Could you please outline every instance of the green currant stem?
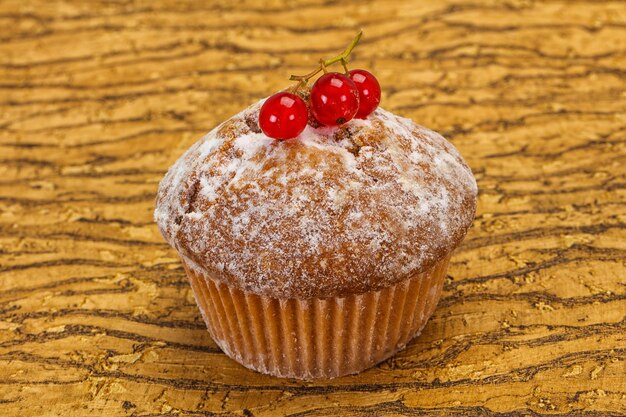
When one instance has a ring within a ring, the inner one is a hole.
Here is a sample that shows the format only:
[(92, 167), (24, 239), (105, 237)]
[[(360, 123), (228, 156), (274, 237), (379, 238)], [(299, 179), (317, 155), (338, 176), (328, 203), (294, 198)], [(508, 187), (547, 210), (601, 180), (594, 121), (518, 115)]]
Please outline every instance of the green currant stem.
[(346, 59), (342, 59), (341, 61), (341, 65), (343, 66), (345, 74), (347, 75), (349, 72), (348, 68), (347, 67), (347, 61)]
[(296, 87), (296, 92), (300, 87), (301, 85), (305, 85), (310, 79), (322, 71), (326, 72), (326, 67), (338, 62), (340, 61), (347, 73), (347, 67), (346, 65), (348, 56), (349, 56), (358, 43), (363, 33), (362, 29), (356, 36), (347, 48), (340, 54), (332, 58), (327, 60), (321, 59), (320, 64), (316, 69), (309, 73), (301, 76), (293, 75), (290, 76), (290, 80), (299, 81), (298, 85)]
[(320, 59), (320, 65), (325, 75), (327, 72), (325, 61), (322, 59)]

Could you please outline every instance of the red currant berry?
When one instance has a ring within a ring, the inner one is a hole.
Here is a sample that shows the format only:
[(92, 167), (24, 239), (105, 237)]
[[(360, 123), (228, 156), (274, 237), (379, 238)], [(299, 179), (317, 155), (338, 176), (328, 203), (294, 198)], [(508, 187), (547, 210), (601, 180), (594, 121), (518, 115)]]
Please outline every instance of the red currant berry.
[(380, 102), (381, 94), (380, 86), (374, 75), (367, 71), (362, 69), (357, 69), (349, 71), (349, 76), (356, 86), (359, 93), (359, 108), (355, 117), (357, 118), (364, 119), (377, 108)]
[(306, 104), (301, 98), (294, 94), (287, 92), (280, 92), (271, 96), (265, 101), (260, 110), (259, 117), (259, 124), (262, 131), (269, 137), (280, 140), (293, 138), (299, 135), (305, 129), (308, 119), (308, 113)]
[(345, 75), (335, 72), (331, 72), (322, 76), (316, 81), (311, 90), (310, 96), (311, 110), (316, 120), (325, 125), (330, 126), (340, 125), (352, 119), (357, 112), (359, 105), (358, 91), (354, 83)]

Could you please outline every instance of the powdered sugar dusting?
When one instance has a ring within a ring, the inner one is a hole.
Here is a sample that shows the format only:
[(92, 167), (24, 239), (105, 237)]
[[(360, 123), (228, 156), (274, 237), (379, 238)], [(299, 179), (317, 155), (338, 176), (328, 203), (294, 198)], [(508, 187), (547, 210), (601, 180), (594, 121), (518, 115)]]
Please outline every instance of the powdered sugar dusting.
[(447, 254), (462, 240), (474, 216), (477, 188), (472, 173), (455, 148), (438, 134), (379, 108), (365, 120), (354, 120), (339, 128), (306, 128), (298, 138), (287, 141), (275, 141), (249, 127), (262, 102), (258, 102), (211, 131), (182, 156), (167, 173), (160, 186), (155, 218), (163, 235), (181, 254), (195, 270), (250, 292), (284, 298), (324, 297), (383, 288), (426, 269)]

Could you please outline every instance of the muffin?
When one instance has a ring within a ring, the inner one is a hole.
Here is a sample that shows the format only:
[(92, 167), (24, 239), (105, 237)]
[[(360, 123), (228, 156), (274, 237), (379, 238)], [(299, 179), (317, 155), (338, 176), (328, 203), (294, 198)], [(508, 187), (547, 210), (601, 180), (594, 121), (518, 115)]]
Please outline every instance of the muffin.
[(227, 355), (250, 369), (277, 376), (305, 379), (330, 378), (360, 372), (390, 357), (420, 333), (438, 303), (451, 254), (464, 237), (475, 215), (477, 187), (472, 172), (454, 147), (440, 135), (379, 107), (365, 119), (355, 119), (334, 128), (309, 123), (295, 140), (271, 140), (259, 129), (258, 116), (263, 100), (226, 121), (195, 143), (169, 170), (160, 184), (154, 217), (163, 236), (178, 253), (210, 335)]

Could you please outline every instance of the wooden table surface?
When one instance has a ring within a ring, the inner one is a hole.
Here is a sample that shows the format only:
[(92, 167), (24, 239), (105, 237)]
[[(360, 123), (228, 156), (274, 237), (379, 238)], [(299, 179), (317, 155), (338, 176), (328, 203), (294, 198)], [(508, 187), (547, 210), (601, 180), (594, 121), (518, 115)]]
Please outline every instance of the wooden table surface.
[[(338, 4), (322, 0), (250, 2), (2, 0), (0, 12), (0, 416), (397, 416), (404, 415), (455, 416), (626, 415), (626, 4), (618, 1), (349, 1)], [(353, 56), (354, 66), (372, 70), (383, 85), (383, 107), (445, 134), (466, 158), (480, 183), (479, 208), (473, 228), (454, 256), (442, 300), (422, 336), (395, 357), (359, 375), (330, 381), (302, 382), (278, 379), (249, 371), (224, 356), (207, 334), (177, 256), (162, 240), (152, 219), (155, 191), (164, 172), (187, 147), (222, 120), (286, 85), (290, 73), (306, 73), (321, 58), (338, 53), (361, 27), (366, 34)]]

